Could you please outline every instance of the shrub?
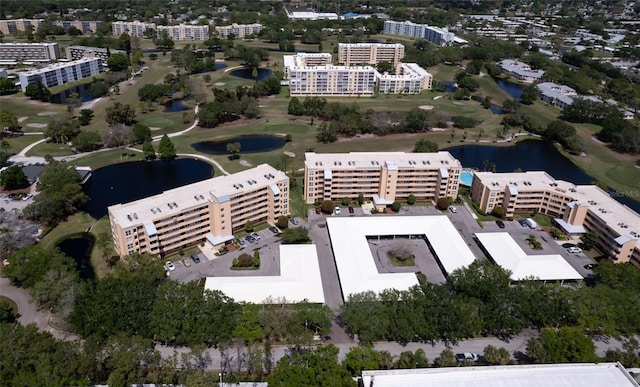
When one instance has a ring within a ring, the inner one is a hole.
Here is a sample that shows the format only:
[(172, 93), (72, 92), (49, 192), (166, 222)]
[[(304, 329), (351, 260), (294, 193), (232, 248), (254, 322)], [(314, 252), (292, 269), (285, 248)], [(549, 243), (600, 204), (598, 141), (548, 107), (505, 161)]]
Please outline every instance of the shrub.
[(427, 277), (424, 273), (420, 272), (416, 273), (417, 280), (418, 280), (420, 284), (426, 284), (427, 282)]
[(348, 206), (350, 203), (350, 199), (348, 197), (344, 197), (341, 202), (343, 206)]
[(289, 226), (288, 225), (289, 218), (283, 215), (279, 217), (276, 223), (276, 225), (280, 230), (285, 229)]
[(332, 201), (328, 200), (326, 200), (322, 202), (321, 207), (321, 211), (326, 214), (330, 214), (333, 213), (335, 206), (335, 205)]
[(249, 220), (248, 220), (245, 225), (245, 231), (248, 232), (252, 232), (254, 229), (254, 225), (253, 221)]
[(496, 217), (502, 219), (504, 219), (506, 212), (504, 208), (500, 206), (495, 206), (492, 211), (492, 214)]
[(238, 267), (248, 267), (252, 266), (253, 258), (253, 257), (246, 253), (242, 253), (238, 258)]
[(391, 206), (391, 209), (392, 211), (397, 213), (400, 209), (401, 207), (401, 203), (396, 201), (394, 201)]
[(449, 207), (450, 203), (448, 198), (444, 197), (442, 197), (438, 199), (436, 204), (437, 208), (441, 210), (445, 210)]
[(407, 198), (407, 203), (408, 205), (412, 205), (415, 204), (416, 200), (416, 198), (414, 194), (409, 194)]
[[(361, 192), (358, 196), (357, 201), (359, 205), (362, 205), (364, 202), (364, 197), (362, 193)], [(638, 162), (638, 165), (640, 165), (640, 159)]]

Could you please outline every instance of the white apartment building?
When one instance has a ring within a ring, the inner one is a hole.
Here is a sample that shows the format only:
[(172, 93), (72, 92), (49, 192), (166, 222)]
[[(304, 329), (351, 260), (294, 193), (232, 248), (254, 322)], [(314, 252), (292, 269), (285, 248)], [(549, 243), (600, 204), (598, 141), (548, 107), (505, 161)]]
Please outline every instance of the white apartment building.
[(209, 25), (201, 25), (179, 24), (180, 25), (166, 26), (157, 26), (157, 32), (159, 33), (162, 31), (167, 31), (169, 37), (174, 40), (177, 41), (200, 40), (201, 41), (207, 40), (209, 35)]
[(345, 43), (338, 43), (338, 64), (349, 66), (353, 65), (374, 64), (385, 61), (390, 63), (394, 67), (399, 64), (404, 57), (405, 53), (405, 46), (401, 44), (362, 43), (349, 44)]
[(263, 25), (259, 23), (247, 24), (243, 24), (241, 25), (234, 23), (232, 25), (224, 26), (216, 26), (215, 29), (218, 34), (219, 38), (227, 38), (231, 35), (236, 38), (243, 38), (246, 36), (257, 34), (263, 29)]
[(573, 97), (577, 96), (576, 90), (568, 86), (560, 85), (550, 82), (545, 82), (537, 85), (539, 92), (539, 96), (542, 101), (550, 105), (563, 109), (573, 103)]
[(119, 36), (125, 33), (129, 34), (131, 36), (139, 37), (143, 37), (146, 30), (151, 29), (156, 30), (156, 23), (148, 23), (136, 21), (126, 22), (122, 21), (112, 22), (112, 32), (114, 36)]
[(50, 62), (60, 59), (60, 51), (58, 43), (0, 43), (0, 61), (9, 62)]
[(447, 151), (433, 153), (373, 152), (358, 152), (327, 154), (305, 153), (304, 199), (306, 203), (313, 203), (325, 200), (340, 201), (346, 197), (355, 201), (361, 193), (366, 200), (372, 200), (378, 208), (387, 206), (396, 201), (405, 201), (411, 193), (419, 200), (436, 200), (442, 197), (457, 197), (462, 168), (461, 163)]
[(532, 83), (541, 79), (545, 72), (544, 70), (534, 70), (526, 63), (515, 60), (506, 59), (497, 63), (501, 69), (503, 73), (516, 79), (522, 82), (528, 83)]
[[(106, 48), (102, 48), (85, 46), (68, 46), (66, 49), (66, 59), (77, 60), (85, 57), (94, 58), (101, 58), (106, 61), (107, 57), (108, 57)], [(111, 54), (121, 53), (125, 53), (125, 51), (112, 49), (109, 49)]]
[(257, 223), (267, 222), (274, 225), (280, 215), (289, 216), (289, 180), (285, 173), (266, 164), (262, 164), (254, 168), (230, 175), (217, 177), (176, 188), (157, 195), (124, 204), (117, 204), (108, 208), (112, 235), (116, 252), (122, 256), (138, 252), (164, 255), (196, 244), (209, 243), (215, 250), (233, 241), (233, 233), (243, 228), (248, 220)]
[(58, 63), (42, 68), (18, 73), (22, 92), (26, 91), (26, 87), (38, 79), (48, 88), (65, 84), (74, 81), (94, 76), (103, 71), (103, 60), (100, 58), (84, 58), (76, 61)]
[(399, 63), (396, 67), (395, 75), (385, 74), (378, 74), (378, 89), (380, 93), (399, 94), (418, 94), (425, 90), (431, 89), (433, 80), (433, 76), (416, 63)]
[(36, 32), (37, 28), (44, 22), (44, 19), (11, 19), (7, 20), (0, 20), (0, 32), (6, 35), (10, 35), (18, 31), (25, 31), (28, 26), (33, 26), (33, 32)]
[(384, 33), (411, 37), (425, 39), (430, 42), (440, 46), (450, 45), (454, 43), (466, 43), (466, 41), (457, 37), (446, 29), (427, 25), (428, 24), (418, 24), (408, 21), (403, 22), (389, 21), (384, 21)]

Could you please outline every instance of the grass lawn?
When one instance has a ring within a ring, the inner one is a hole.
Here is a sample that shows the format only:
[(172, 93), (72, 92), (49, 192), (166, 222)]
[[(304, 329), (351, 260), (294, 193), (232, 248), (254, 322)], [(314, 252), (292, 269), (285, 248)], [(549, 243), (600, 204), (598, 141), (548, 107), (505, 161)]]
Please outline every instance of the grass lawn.
[[(96, 274), (97, 278), (102, 278), (112, 272), (106, 261), (104, 257), (103, 251), (99, 248), (99, 243), (95, 243), (93, 249), (92, 248), (91, 261), (92, 265)], [(100, 234), (107, 233), (110, 238), (111, 234), (110, 225), (108, 215), (98, 220), (92, 228), (91, 232), (95, 237), (97, 242)]]
[(19, 119), (25, 117), (26, 119), (21, 122), (23, 132), (42, 132), (45, 128), (30, 127), (29, 124), (48, 124), (55, 118), (66, 116), (66, 106), (32, 100), (26, 97), (21, 93), (13, 95), (0, 97), (0, 111), (7, 111), (15, 115)]
[(24, 135), (22, 136), (9, 137), (2, 139), (9, 144), (8, 152), (12, 154), (17, 154), (28, 145), (40, 140), (44, 137), (40, 135)]
[(409, 254), (405, 254), (397, 255), (395, 251), (391, 251), (387, 252), (387, 257), (392, 265), (395, 266), (415, 266), (415, 261), (413, 255)]
[(79, 212), (68, 218), (68, 220), (58, 225), (42, 238), (40, 245), (46, 249), (50, 249), (54, 248), (57, 242), (63, 239), (67, 236), (74, 234), (85, 232), (94, 220), (89, 214), (83, 212)]
[(61, 144), (45, 142), (35, 146), (31, 150), (27, 152), (27, 156), (43, 156), (47, 155), (56, 156), (66, 156), (71, 155), (75, 152), (66, 144)]
[(539, 213), (535, 213), (537, 214), (516, 214), (515, 218), (520, 220), (524, 219), (531, 218), (541, 227), (549, 227), (553, 225), (553, 221), (552, 217)]
[(19, 312), (18, 306), (17, 305), (14, 301), (9, 298), (2, 296), (0, 296), (0, 302), (3, 302), (9, 305), (9, 306), (12, 310), (13, 314), (17, 316)]
[(95, 170), (101, 167), (120, 162), (139, 161), (144, 159), (142, 153), (130, 151), (125, 149), (115, 149), (107, 151), (100, 152), (76, 159), (71, 164), (77, 166), (88, 166)]

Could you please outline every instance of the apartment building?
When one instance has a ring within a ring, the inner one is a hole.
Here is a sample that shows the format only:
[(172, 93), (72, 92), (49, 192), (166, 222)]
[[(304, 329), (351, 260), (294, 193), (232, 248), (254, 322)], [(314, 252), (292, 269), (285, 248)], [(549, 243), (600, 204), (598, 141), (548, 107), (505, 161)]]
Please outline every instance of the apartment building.
[(338, 43), (338, 63), (347, 66), (369, 64), (376, 64), (380, 62), (389, 62), (394, 67), (398, 65), (404, 57), (405, 53), (405, 48), (403, 44), (360, 43), (351, 44), (343, 43)]
[(169, 37), (174, 40), (177, 41), (200, 40), (201, 41), (207, 40), (209, 36), (209, 25), (201, 25), (179, 24), (180, 25), (166, 26), (157, 26), (157, 32), (159, 33), (162, 31), (167, 31)]
[(29, 84), (34, 83), (39, 79), (48, 88), (65, 84), (74, 81), (94, 76), (103, 71), (103, 60), (100, 58), (84, 58), (75, 61), (58, 63), (42, 68), (18, 73), (22, 92), (26, 91), (26, 88)]
[(433, 153), (375, 152), (358, 152), (325, 154), (305, 153), (304, 199), (306, 203), (313, 203), (325, 200), (340, 201), (346, 197), (355, 201), (361, 193), (366, 200), (372, 200), (376, 207), (383, 208), (395, 201), (405, 201), (411, 193), (419, 200), (436, 200), (441, 197), (457, 197), (462, 166), (448, 151)]
[(332, 64), (332, 55), (329, 53), (299, 53), (295, 55), (283, 55), (284, 69), (284, 79), (290, 79), (291, 75), (290, 73), (291, 69), (297, 68), (301, 68), (317, 66), (330, 65)]
[(506, 59), (496, 63), (501, 69), (503, 73), (516, 79), (522, 82), (528, 83), (532, 83), (541, 79), (545, 72), (544, 70), (534, 70), (526, 63), (515, 60)]
[[(66, 59), (76, 60), (87, 57), (92, 58), (100, 58), (106, 61), (107, 57), (108, 57), (106, 48), (102, 48), (85, 46), (68, 46), (66, 49)], [(121, 53), (125, 53), (125, 51), (112, 49), (108, 49), (111, 54)]]
[(216, 250), (234, 239), (233, 232), (242, 229), (248, 220), (258, 223), (266, 222), (274, 224), (279, 216), (289, 214), (289, 180), (286, 174), (266, 164), (262, 164), (254, 168), (230, 175), (217, 177), (167, 191), (161, 194), (124, 204), (110, 206), (108, 210), (115, 249), (119, 255), (123, 256), (138, 252), (164, 255), (199, 243), (210, 243)]
[(418, 94), (425, 90), (431, 89), (433, 80), (433, 76), (425, 70), (415, 63), (401, 63), (396, 66), (395, 74), (378, 74), (378, 89), (380, 93), (407, 94)]
[(60, 59), (60, 51), (58, 43), (0, 43), (0, 61), (15, 62), (50, 62)]
[(131, 36), (139, 37), (143, 37), (146, 30), (151, 29), (156, 30), (156, 23), (148, 23), (136, 21), (127, 22), (123, 21), (112, 22), (112, 32), (114, 36), (119, 36), (125, 33)]
[(539, 96), (542, 101), (550, 105), (563, 109), (573, 103), (573, 97), (577, 96), (576, 90), (568, 86), (560, 85), (550, 82), (545, 82), (537, 85), (539, 92)]
[(466, 41), (457, 37), (446, 29), (427, 25), (428, 24), (418, 24), (408, 21), (402, 22), (390, 21), (388, 20), (384, 22), (384, 33), (398, 35), (407, 36), (417, 38), (424, 39), (439, 46), (444, 46), (451, 45), (454, 43), (466, 43)]
[(87, 34), (96, 33), (101, 26), (103, 25), (103, 21), (88, 21), (74, 20), (72, 21), (54, 21), (54, 25), (60, 26), (64, 28), (65, 32), (72, 26), (83, 32), (83, 34)]
[(216, 26), (215, 29), (217, 33), (220, 38), (228, 38), (231, 34), (235, 38), (243, 38), (250, 35), (257, 34), (263, 29), (263, 25), (259, 23), (247, 24), (240, 24), (233, 23), (232, 25), (224, 26)]
[(0, 20), (0, 31), (5, 35), (10, 35), (18, 31), (24, 32), (28, 26), (33, 26), (33, 32), (35, 32), (40, 24), (44, 23), (44, 19), (10, 19), (8, 20)]
[(524, 173), (505, 173), (475, 172), (471, 190), (472, 198), (484, 212), (491, 212), (496, 205), (504, 208), (508, 219), (513, 219), (515, 214), (539, 212), (555, 218), (555, 224), (569, 234), (576, 235), (591, 231), (596, 234), (599, 246), (614, 262), (630, 262), (640, 268), (640, 215), (612, 198), (608, 193), (594, 185), (575, 185), (569, 182), (555, 179), (545, 172), (531, 171)]

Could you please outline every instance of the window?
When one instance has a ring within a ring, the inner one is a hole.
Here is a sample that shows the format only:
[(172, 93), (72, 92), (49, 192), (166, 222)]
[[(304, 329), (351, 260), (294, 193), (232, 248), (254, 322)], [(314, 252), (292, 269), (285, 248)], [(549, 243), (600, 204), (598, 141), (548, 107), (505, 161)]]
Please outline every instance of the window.
[(131, 236), (132, 232), (131, 230), (126, 230), (125, 233), (126, 236)]

